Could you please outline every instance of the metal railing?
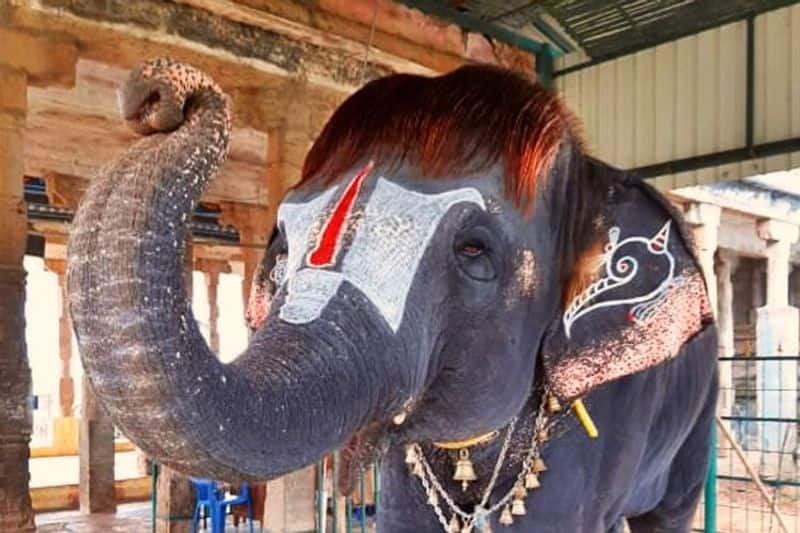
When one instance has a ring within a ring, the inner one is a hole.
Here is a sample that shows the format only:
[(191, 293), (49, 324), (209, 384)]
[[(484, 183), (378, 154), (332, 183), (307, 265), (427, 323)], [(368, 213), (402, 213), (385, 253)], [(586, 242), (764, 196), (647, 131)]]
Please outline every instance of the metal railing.
[(721, 388), (720, 414), (715, 429), (718, 436), (712, 446), (712, 461), (703, 501), (695, 521), (693, 531), (727, 533), (800, 532), (800, 456), (798, 446), (798, 429), (800, 425), (798, 402), (798, 371), (800, 356), (762, 356), (738, 355), (720, 358), (723, 381)]
[(357, 481), (355, 495), (341, 495), (337, 486), (340, 467), (340, 458), (338, 452), (325, 458), (317, 463), (316, 520), (316, 533), (365, 533), (375, 531), (375, 520), (380, 494), (380, 468), (378, 464), (372, 465), (361, 472)]

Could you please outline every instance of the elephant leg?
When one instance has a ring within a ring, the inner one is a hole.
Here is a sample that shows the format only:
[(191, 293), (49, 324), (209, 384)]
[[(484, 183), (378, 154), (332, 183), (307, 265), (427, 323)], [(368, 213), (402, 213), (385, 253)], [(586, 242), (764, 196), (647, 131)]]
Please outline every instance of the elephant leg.
[(692, 430), (676, 456), (671, 467), (667, 489), (663, 498), (653, 510), (640, 516), (627, 518), (631, 533), (688, 533), (691, 529), (691, 525), (705, 482), (708, 465), (711, 429), (716, 409), (716, 387), (712, 387), (712, 394)]

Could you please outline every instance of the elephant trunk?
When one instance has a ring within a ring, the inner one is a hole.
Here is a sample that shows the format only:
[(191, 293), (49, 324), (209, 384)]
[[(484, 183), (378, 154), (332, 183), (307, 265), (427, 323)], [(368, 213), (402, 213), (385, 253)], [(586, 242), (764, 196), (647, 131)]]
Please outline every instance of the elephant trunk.
[(75, 218), (68, 248), (68, 287), (70, 307), (84, 367), (98, 399), (124, 433), (154, 460), (190, 475), (230, 480), (271, 478), (306, 465), (342, 444), (349, 436), (368, 423), (386, 418), (402, 401), (411, 380), (397, 357), (374, 358), (375, 346), (387, 346), (386, 326), (371, 312), (367, 300), (353, 287), (342, 287), (342, 296), (333, 300), (315, 323), (300, 326), (284, 323), (271, 314), (243, 354), (230, 364), (221, 364), (203, 340), (188, 304), (183, 278), (186, 225), (203, 190), (226, 157), (230, 134), (230, 113), (227, 98), (209, 78), (193, 68), (167, 60), (155, 60), (134, 71), (120, 94), (123, 113), (137, 131), (147, 134), (93, 181)]

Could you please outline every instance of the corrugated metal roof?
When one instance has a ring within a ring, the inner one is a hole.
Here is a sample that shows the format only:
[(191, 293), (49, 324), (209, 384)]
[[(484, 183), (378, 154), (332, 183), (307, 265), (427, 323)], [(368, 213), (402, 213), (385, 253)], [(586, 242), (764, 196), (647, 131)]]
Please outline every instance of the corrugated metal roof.
[(400, 0), (406, 4), (411, 5), (436, 16), (458, 23), (468, 17), (485, 26), (488, 34), (493, 27), (509, 30), (518, 36), (548, 42), (563, 52), (571, 52), (573, 42), (594, 61), (614, 58), (767, 11), (794, 4), (796, 0), (531, 0)]
[[(599, 158), (622, 168), (638, 168), (693, 157), (739, 149), (748, 145), (747, 125), (747, 21), (740, 21), (618, 58), (556, 78), (556, 86), (569, 107), (581, 118), (589, 150)], [(757, 145), (800, 137), (800, 4), (759, 15), (753, 22), (753, 105), (752, 142)], [(653, 181), (657, 186), (665, 190), (724, 180), (731, 180), (800, 166), (800, 152), (793, 151), (767, 157), (741, 158), (735, 161), (687, 171), (665, 172)]]
[(796, 0), (646, 0), (620, 1), (593, 0), (545, 0), (535, 3), (548, 11), (589, 56), (596, 60), (623, 55), (744, 18), (749, 16), (796, 3)]

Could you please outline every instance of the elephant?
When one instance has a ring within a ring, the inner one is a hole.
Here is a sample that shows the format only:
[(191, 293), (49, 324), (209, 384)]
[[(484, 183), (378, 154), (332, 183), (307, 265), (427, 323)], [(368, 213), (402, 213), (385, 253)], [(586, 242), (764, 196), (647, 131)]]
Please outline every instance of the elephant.
[(688, 532), (706, 477), (718, 389), (715, 325), (704, 277), (682, 217), (661, 194), (635, 175), (603, 163), (587, 153), (578, 122), (554, 92), (520, 74), (488, 65), (466, 65), (440, 76), (397, 74), (367, 82), (336, 109), (307, 153), (300, 180), (279, 204), (276, 225), (255, 276), (247, 316), (253, 332), (246, 350), (232, 362), (222, 363), (208, 348), (193, 317), (183, 278), (187, 223), (198, 200), (226, 157), (231, 133), (231, 103), (213, 79), (190, 65), (160, 57), (135, 68), (119, 91), (123, 117), (142, 137), (94, 178), (74, 218), (68, 245), (68, 301), (85, 370), (99, 402), (126, 436), (154, 460), (189, 475), (228, 480), (274, 479), (341, 449), (343, 489), (367, 464), (380, 459), (382, 484), (376, 525), (379, 533), (484, 531), (586, 533), (630, 531)]

